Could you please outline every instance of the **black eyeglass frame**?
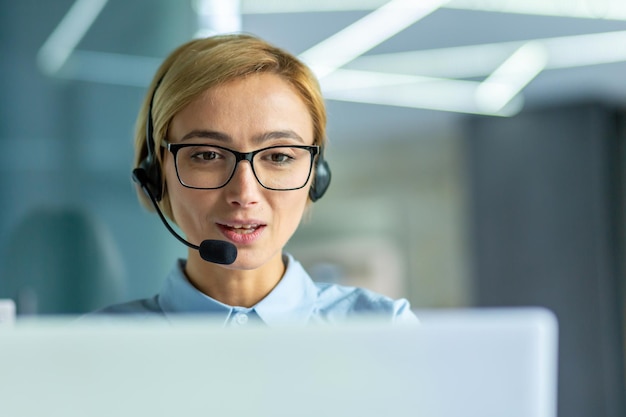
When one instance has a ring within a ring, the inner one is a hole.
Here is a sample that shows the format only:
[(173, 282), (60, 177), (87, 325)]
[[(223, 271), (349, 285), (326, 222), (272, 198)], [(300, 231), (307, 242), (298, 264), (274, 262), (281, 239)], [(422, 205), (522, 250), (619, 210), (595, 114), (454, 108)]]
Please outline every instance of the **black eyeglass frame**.
[[(192, 143), (171, 143), (167, 141), (162, 141), (161, 146), (171, 152), (174, 158), (176, 174), (180, 184), (186, 188), (204, 190), (213, 190), (225, 187), (233, 177), (240, 162), (245, 160), (249, 162), (253, 173), (257, 181), (263, 188), (274, 191), (291, 191), (301, 189), (306, 186), (311, 176), (313, 166), (315, 162), (315, 157), (320, 154), (320, 146), (316, 145), (279, 145), (271, 146), (245, 153), (230, 149), (219, 145)], [(195, 187), (184, 183), (180, 176), (178, 167), (177, 154), (180, 149), (194, 146), (208, 146), (230, 152), (235, 156), (235, 163), (230, 175), (223, 185), (216, 187)], [(306, 179), (302, 185), (298, 187), (286, 189), (279, 189), (268, 187), (261, 182), (254, 168), (253, 159), (255, 155), (261, 152), (273, 149), (285, 147), (303, 149), (308, 150), (311, 156), (310, 161), (309, 171)]]

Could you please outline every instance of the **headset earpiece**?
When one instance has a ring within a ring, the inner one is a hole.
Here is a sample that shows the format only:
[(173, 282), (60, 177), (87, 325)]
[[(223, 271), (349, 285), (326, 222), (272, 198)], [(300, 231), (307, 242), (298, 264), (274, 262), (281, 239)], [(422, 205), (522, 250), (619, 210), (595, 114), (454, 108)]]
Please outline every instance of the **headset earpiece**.
[(149, 154), (133, 172), (133, 179), (141, 186), (149, 189), (156, 201), (160, 201), (162, 198), (162, 186), (161, 171), (157, 162)]
[(149, 109), (147, 114), (146, 127), (146, 139), (147, 155), (133, 172), (132, 176), (134, 181), (144, 188), (148, 188), (155, 200), (159, 202), (162, 198), (162, 176), (160, 167), (156, 159), (155, 144), (153, 136), (153, 131), (152, 110), (155, 93), (159, 86), (161, 81), (159, 81), (156, 86), (150, 101)]
[(315, 164), (315, 172), (313, 182), (309, 191), (309, 195), (310, 199), (314, 202), (320, 199), (324, 194), (328, 188), (330, 184), (331, 178), (331, 173), (330, 168), (328, 162), (323, 158), (323, 150), (318, 157)]

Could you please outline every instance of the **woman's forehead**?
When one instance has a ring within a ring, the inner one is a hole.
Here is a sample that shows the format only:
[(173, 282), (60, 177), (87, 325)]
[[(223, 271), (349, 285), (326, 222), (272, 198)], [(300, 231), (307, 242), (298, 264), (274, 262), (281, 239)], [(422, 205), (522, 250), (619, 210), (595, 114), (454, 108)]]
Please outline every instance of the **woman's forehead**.
[(251, 139), (267, 136), (269, 132), (293, 132), (294, 136), (301, 137), (305, 143), (312, 142), (313, 124), (309, 109), (295, 89), (280, 77), (273, 74), (255, 74), (255, 75), (239, 78), (207, 89), (175, 115), (171, 124), (172, 139), (180, 140), (194, 131), (216, 132), (212, 136), (238, 137), (243, 136)]

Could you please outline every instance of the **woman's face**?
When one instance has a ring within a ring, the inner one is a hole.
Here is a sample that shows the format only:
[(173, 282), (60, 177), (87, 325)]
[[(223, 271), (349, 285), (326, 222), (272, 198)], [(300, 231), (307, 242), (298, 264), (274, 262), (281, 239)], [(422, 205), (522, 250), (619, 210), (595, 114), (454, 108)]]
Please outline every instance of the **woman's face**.
[[(239, 163), (233, 176), (224, 188), (208, 190), (192, 189), (182, 186), (177, 178), (173, 155), (166, 151), (164, 163), (165, 179), (174, 217), (178, 225), (192, 243), (198, 244), (205, 239), (217, 239), (230, 241), (236, 245), (238, 250), (237, 260), (229, 268), (240, 269), (255, 269), (265, 265), (268, 261), (280, 259), (283, 248), (298, 226), (306, 206), (310, 181), (301, 189), (289, 191), (274, 191), (263, 188), (256, 179), (249, 163), (245, 160)], [(178, 113), (172, 120), (169, 131), (168, 140), (173, 143), (187, 143), (217, 145), (241, 152), (248, 152), (275, 145), (313, 145), (313, 125), (308, 109), (293, 88), (277, 75), (264, 73), (251, 75), (210, 89)]]

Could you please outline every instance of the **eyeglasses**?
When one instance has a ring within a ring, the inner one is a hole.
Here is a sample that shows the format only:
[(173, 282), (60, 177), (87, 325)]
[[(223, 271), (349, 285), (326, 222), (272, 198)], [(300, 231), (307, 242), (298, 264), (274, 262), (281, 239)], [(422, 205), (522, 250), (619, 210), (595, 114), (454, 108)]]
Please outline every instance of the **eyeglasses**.
[(290, 146), (272, 146), (245, 153), (214, 145), (183, 143), (171, 143), (165, 141), (161, 144), (174, 155), (175, 166), (179, 182), (185, 187), (197, 189), (218, 189), (224, 187), (233, 177), (239, 162), (246, 160), (250, 163), (253, 172), (260, 185), (267, 189), (284, 191), (300, 189), (306, 185), (310, 176), (315, 157), (319, 152), (319, 146), (294, 145)]

